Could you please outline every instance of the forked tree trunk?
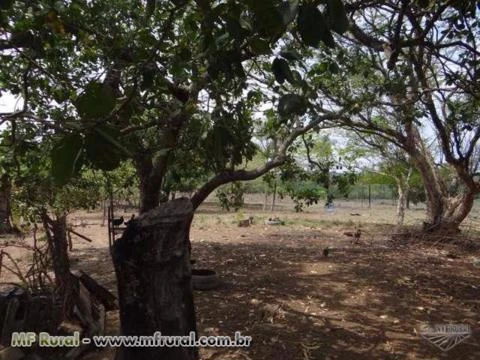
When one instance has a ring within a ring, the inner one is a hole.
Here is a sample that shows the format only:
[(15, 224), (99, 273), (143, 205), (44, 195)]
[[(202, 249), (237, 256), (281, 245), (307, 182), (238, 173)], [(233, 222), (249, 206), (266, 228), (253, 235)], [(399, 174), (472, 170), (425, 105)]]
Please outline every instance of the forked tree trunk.
[(476, 191), (465, 186), (460, 194), (453, 196), (449, 195), (445, 185), (432, 160), (427, 156), (419, 152), (412, 158), (421, 175), (426, 195), (426, 200), (427, 214), (424, 224), (424, 229), (429, 232), (454, 232), (458, 231), (460, 225), (470, 212), (473, 207)]
[(413, 163), (420, 173), (425, 191), (427, 212), (424, 224), (424, 230), (430, 232), (457, 232), (460, 225), (472, 209), (475, 196), (479, 190), (465, 186), (461, 193), (456, 196), (452, 196), (448, 193), (447, 188), (428, 150), (425, 146), (422, 140), (417, 128), (410, 123), (406, 128), (407, 137), (406, 146), (406, 150), (409, 154)]
[[(120, 239), (116, 241), (113, 247), (113, 260), (116, 272), (120, 309), (121, 335), (152, 336), (158, 331), (165, 335), (175, 335), (188, 336), (192, 331), (196, 333), (196, 326), (191, 278), (189, 229), (193, 215), (193, 204), (187, 199), (179, 199), (161, 204), (160, 206), (142, 214), (129, 225)], [(192, 360), (198, 357), (196, 349), (187, 347), (149, 347), (129, 348), (125, 347), (117, 350), (116, 360)]]
[(443, 212), (442, 217), (440, 223), (432, 230), (439, 230), (447, 232), (454, 231), (458, 231), (459, 227), (468, 215), (473, 208), (476, 192), (467, 190), (464, 192), (456, 196), (446, 196), (442, 199), (443, 205)]

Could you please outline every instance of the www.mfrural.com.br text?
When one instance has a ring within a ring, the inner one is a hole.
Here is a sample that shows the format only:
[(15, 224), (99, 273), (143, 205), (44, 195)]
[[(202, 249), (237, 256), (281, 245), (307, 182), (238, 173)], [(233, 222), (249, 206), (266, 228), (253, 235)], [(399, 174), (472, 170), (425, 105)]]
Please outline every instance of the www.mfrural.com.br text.
[(92, 344), (98, 347), (250, 347), (252, 339), (250, 336), (244, 336), (239, 332), (235, 332), (234, 337), (226, 336), (197, 336), (196, 332), (192, 332), (187, 336), (166, 336), (161, 334), (161, 332), (156, 332), (152, 335), (146, 336), (97, 336), (81, 338), (80, 333), (76, 331), (73, 335), (67, 336), (55, 336), (45, 332), (38, 333), (30, 332), (17, 332), (12, 334), (11, 347), (30, 347), (35, 345), (41, 347), (77, 347), (81, 345), (88, 345)]

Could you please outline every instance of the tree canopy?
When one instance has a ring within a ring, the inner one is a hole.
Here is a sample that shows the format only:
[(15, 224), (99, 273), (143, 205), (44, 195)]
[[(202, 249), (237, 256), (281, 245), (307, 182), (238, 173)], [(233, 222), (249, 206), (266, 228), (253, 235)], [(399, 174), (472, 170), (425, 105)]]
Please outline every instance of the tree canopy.
[[(336, 156), (327, 141), (314, 134), (326, 128), (344, 128), (366, 143), (416, 167), (425, 188), (427, 208), (426, 230), (457, 229), (469, 212), (480, 189), (478, 170), (480, 161), (479, 72), (479, 1), (387, 0), (383, 1), (329, 0), (83, 0), (55, 1), (7, 0), (0, 3), (0, 95), (14, 96), (16, 104), (0, 114), (2, 131), (0, 169), (15, 176), (27, 200), (62, 210), (57, 223), (49, 220), (44, 207), (42, 218), (51, 245), (65, 238), (65, 211), (93, 193), (87, 189), (99, 186), (90, 175), (94, 172), (118, 170), (130, 161), (135, 168), (140, 196), (140, 213), (154, 214), (158, 218), (171, 211), (182, 219), (166, 231), (181, 251), (171, 255), (183, 287), (177, 287), (189, 315), (193, 314), (191, 296), (186, 286), (190, 251), (188, 233), (194, 210), (216, 189), (226, 184), (239, 191), (238, 182), (256, 179), (285, 164), (284, 172), (318, 168), (316, 183), (323, 183), (328, 192)], [(149, 279), (125, 266), (127, 256), (140, 267), (149, 262), (150, 248), (135, 248), (135, 231), (144, 231), (146, 243), (159, 250), (163, 244), (158, 232), (152, 233), (146, 228), (163, 222), (144, 218), (128, 229), (113, 254), (121, 290), (131, 292), (129, 277), (149, 285)], [(292, 153), (300, 145), (305, 147), (307, 161), (314, 167), (298, 166)], [(164, 311), (157, 298), (146, 291), (137, 313), (145, 315), (142, 301), (155, 303), (150, 310)], [(170, 192), (188, 189), (194, 192), (189, 201), (168, 201)], [(322, 191), (292, 184), (304, 197), (320, 198)], [(183, 333), (194, 325), (194, 320), (181, 318), (173, 332)], [(161, 328), (166, 323), (144, 316), (144, 325)], [(174, 281), (161, 274), (158, 288), (167, 289)], [(123, 307), (123, 327), (136, 315)], [(454, 175), (458, 186), (448, 187), (444, 171)], [(64, 273), (63, 283), (68, 282), (67, 260), (57, 270)], [(34, 186), (42, 190), (40, 196), (31, 196)], [(65, 257), (66, 249), (60, 247), (56, 257)], [(72, 188), (84, 192), (73, 198)], [(393, 172), (399, 164), (387, 164)], [(190, 352), (181, 359), (193, 359)], [(256, 163), (261, 152), (264, 160)]]

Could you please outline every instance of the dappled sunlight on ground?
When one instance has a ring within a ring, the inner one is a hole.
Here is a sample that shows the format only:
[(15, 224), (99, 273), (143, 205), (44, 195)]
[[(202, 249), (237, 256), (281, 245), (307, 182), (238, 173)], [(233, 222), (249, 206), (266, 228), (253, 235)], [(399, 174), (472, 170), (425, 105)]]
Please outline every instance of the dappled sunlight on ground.
[[(280, 209), (272, 214), (249, 206), (240, 213), (223, 213), (211, 205), (201, 208), (194, 220), (192, 231), (193, 258), (197, 260), (196, 267), (216, 269), (223, 285), (215, 291), (195, 292), (198, 328), (201, 335), (233, 335), (236, 330), (253, 337), (253, 346), (247, 349), (201, 349), (202, 359), (306, 360), (311, 359), (480, 359), (480, 271), (472, 265), (472, 257), (480, 255), (450, 245), (408, 241), (391, 241), (391, 234), (397, 231), (391, 224), (372, 223), (357, 209), (361, 216), (350, 216), (350, 209), (344, 211), (342, 219), (335, 219), (321, 212), (295, 213), (287, 209)], [(71, 266), (84, 271), (116, 293), (115, 276), (108, 248), (106, 228), (101, 226), (101, 213), (76, 215), (85, 219), (77, 231), (95, 240), (91, 244), (75, 238)], [(471, 337), (445, 355), (417, 335), (413, 329), (423, 323), (447, 323), (470, 324), (474, 332)], [(108, 314), (108, 334), (118, 334), (119, 318), (116, 312)], [(113, 349), (105, 349), (84, 358), (93, 360), (113, 359)], [(357, 227), (363, 231), (359, 244), (352, 244), (350, 238), (342, 233)], [(266, 226), (262, 220), (275, 215), (287, 221), (285, 226)], [(239, 219), (254, 215), (254, 226), (241, 228), (236, 225)], [(328, 257), (323, 256), (323, 248), (332, 248)]]

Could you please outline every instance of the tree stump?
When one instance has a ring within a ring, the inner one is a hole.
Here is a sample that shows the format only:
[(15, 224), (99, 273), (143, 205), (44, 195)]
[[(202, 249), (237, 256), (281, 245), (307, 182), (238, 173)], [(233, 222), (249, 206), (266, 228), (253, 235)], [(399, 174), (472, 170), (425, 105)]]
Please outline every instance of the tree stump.
[[(131, 336), (151, 336), (158, 331), (163, 335), (173, 335), (188, 336), (192, 331), (196, 332), (196, 327), (191, 276), (189, 230), (193, 214), (193, 204), (187, 199), (179, 199), (165, 203), (141, 215), (129, 224), (122, 237), (114, 243), (112, 254), (117, 280), (122, 335)], [(140, 358), (144, 360), (190, 360), (198, 358), (197, 349), (184, 347), (148, 347), (130, 348), (124, 347), (117, 350), (116, 360), (131, 360)]]

